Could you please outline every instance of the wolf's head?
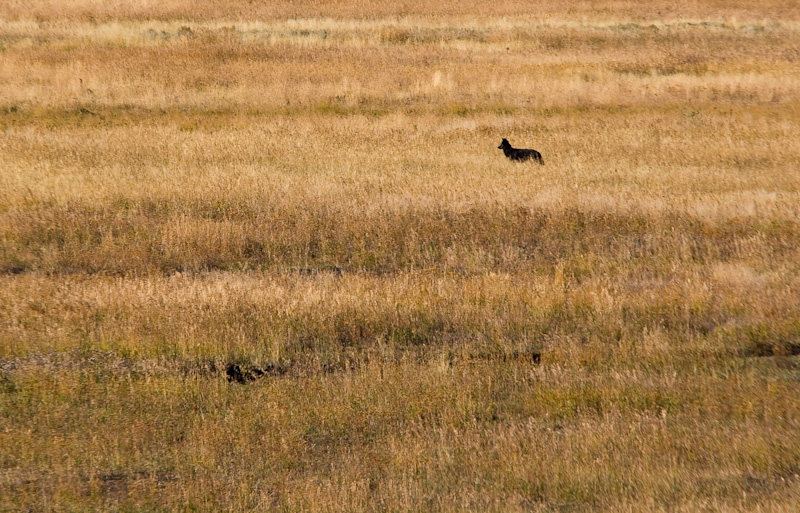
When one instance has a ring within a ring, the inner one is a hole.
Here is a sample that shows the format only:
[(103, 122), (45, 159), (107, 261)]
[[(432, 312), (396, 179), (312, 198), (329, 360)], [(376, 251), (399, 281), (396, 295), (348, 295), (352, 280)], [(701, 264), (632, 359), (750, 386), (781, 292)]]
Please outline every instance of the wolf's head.
[(507, 139), (503, 138), (501, 143), (499, 147), (498, 145), (498, 149), (504, 149), (511, 148), (511, 146)]

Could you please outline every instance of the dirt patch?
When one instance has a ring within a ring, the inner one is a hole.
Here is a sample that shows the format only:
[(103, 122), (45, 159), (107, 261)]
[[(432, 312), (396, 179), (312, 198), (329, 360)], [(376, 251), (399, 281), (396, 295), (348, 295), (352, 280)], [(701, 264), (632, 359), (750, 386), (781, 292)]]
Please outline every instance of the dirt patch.
[(784, 356), (795, 356), (800, 355), (800, 340), (799, 342), (787, 343), (779, 343), (757, 342), (742, 350), (742, 356), (747, 357), (761, 357)]
[(273, 376), (280, 376), (285, 375), (288, 369), (282, 365), (269, 364), (265, 367), (249, 366), (245, 366), (231, 363), (226, 366), (226, 374), (228, 382), (233, 383), (245, 384), (259, 379), (264, 377)]

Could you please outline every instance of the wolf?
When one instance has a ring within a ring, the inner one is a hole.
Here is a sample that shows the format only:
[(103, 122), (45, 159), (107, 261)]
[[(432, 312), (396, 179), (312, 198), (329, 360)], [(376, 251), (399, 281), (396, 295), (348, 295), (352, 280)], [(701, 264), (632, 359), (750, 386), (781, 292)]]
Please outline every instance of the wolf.
[(522, 161), (533, 160), (544, 166), (544, 162), (541, 153), (532, 149), (521, 149), (513, 148), (507, 139), (503, 138), (501, 144), (497, 149), (502, 149), (506, 157), (515, 161)]

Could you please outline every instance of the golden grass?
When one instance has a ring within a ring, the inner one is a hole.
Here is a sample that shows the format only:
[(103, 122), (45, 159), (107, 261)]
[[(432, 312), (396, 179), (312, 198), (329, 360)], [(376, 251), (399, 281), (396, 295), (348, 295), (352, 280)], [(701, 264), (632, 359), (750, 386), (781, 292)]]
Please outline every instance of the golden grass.
[[(0, 510), (554, 511), (797, 511), (800, 480), (800, 143), (800, 12), (792, 2), (698, 2), (686, 7), (664, 2), (563, 3), (330, 2), (326, 3), (32, 1), (0, 5), (0, 448)], [(501, 138), (542, 151), (547, 166), (511, 164), (496, 147)], [(226, 365), (280, 369), (243, 386), (226, 381)]]

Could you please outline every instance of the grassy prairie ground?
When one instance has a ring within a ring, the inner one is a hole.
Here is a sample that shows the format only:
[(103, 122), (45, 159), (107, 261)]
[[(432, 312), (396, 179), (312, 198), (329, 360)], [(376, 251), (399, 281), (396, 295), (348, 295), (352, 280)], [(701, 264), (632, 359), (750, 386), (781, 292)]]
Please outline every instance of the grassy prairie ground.
[[(268, 2), (113, 2), (33, 0), (0, 5), (0, 511), (350, 511), (798, 511), (800, 505), (800, 7), (790, 1), (620, 2), (498, 2)], [(497, 148), (501, 138), (543, 152), (546, 166), (510, 163)], [(246, 384), (228, 383), (227, 365), (266, 374)]]

